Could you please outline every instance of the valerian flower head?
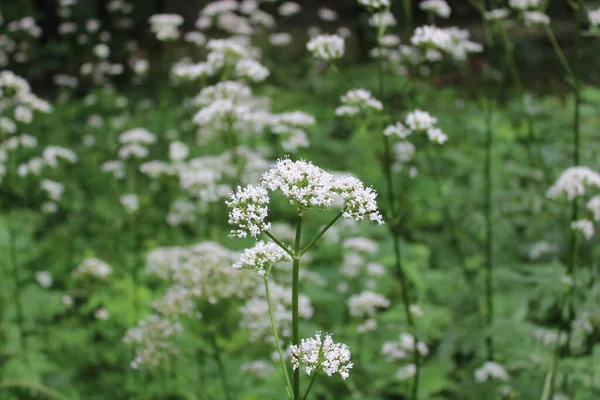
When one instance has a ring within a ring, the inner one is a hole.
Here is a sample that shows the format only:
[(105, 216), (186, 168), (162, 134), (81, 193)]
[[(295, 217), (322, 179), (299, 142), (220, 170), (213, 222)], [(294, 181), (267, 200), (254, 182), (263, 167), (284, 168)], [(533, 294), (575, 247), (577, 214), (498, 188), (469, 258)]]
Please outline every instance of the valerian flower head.
[(370, 9), (371, 10), (377, 10), (385, 8), (390, 7), (390, 0), (358, 0), (358, 3)]
[(272, 242), (266, 243), (262, 241), (258, 241), (254, 247), (244, 250), (244, 251), (233, 265), (233, 268), (240, 269), (249, 269), (257, 271), (259, 275), (264, 276), (271, 266), (281, 261), (292, 261), (291, 257), (278, 245)]
[(343, 57), (345, 50), (345, 43), (343, 38), (338, 35), (318, 35), (310, 40), (306, 45), (307, 49), (312, 55), (314, 58), (325, 61), (334, 61)]
[(289, 159), (281, 159), (269, 170), (263, 174), (261, 181), (262, 185), (272, 191), (278, 191), (288, 198), (291, 204), (297, 205), (300, 209), (315, 208), (322, 209), (330, 206), (333, 202), (334, 198), (332, 189), (334, 180), (331, 174), (309, 162), (301, 160), (297, 161), (293, 161)]
[(475, 370), (474, 375), (477, 382), (484, 382), (492, 378), (504, 381), (511, 379), (509, 375), (501, 364), (494, 362), (490, 361), (486, 361), (481, 367)]
[(341, 196), (344, 201), (343, 218), (354, 219), (358, 221), (364, 220), (367, 216), (372, 222), (376, 222), (380, 225), (384, 223), (382, 216), (378, 211), (376, 200), (377, 194), (372, 188), (365, 188), (362, 182), (356, 178), (349, 176), (336, 179), (333, 190)]
[(155, 315), (151, 315), (144, 319), (139, 321), (137, 326), (127, 331), (123, 340), (126, 343), (136, 345), (135, 357), (130, 366), (135, 369), (143, 365), (154, 367), (158, 365), (161, 361), (167, 359), (170, 355), (177, 354), (180, 350), (172, 343), (172, 339), (183, 331), (180, 323)]
[(576, 231), (580, 231), (584, 236), (587, 240), (589, 240), (594, 236), (595, 232), (593, 222), (587, 219), (579, 219), (581, 220), (573, 221), (571, 224), (571, 228)]
[(584, 166), (575, 166), (567, 169), (563, 172), (555, 183), (551, 186), (547, 192), (547, 197), (553, 199), (566, 196), (568, 200), (573, 200), (574, 198), (584, 196), (586, 192), (586, 186), (593, 186), (600, 189), (600, 174)]
[(294, 345), (290, 346), (290, 351), (292, 358), (293, 369), (303, 368), (305, 372), (309, 375), (313, 372), (322, 372), (329, 376), (338, 373), (345, 381), (349, 376), (349, 370), (353, 367), (353, 363), (350, 362), (351, 354), (347, 345), (343, 344), (334, 343), (331, 334), (326, 334), (325, 339), (322, 341), (321, 332), (317, 332), (313, 338), (306, 339), (302, 339), (300, 345)]
[(441, 18), (446, 19), (450, 17), (451, 12), (451, 8), (445, 0), (425, 0), (420, 3), (419, 8), (424, 11), (432, 13)]
[(335, 113), (338, 116), (352, 116), (357, 114), (360, 112), (366, 112), (372, 110), (381, 111), (383, 107), (382, 103), (373, 96), (370, 91), (363, 89), (355, 89), (349, 91), (341, 97), (342, 106), (336, 108)]
[(448, 138), (441, 130), (435, 126), (437, 123), (437, 119), (429, 114), (428, 112), (417, 109), (408, 114), (404, 122), (398, 122), (385, 128), (383, 134), (387, 136), (395, 135), (401, 139), (405, 139), (413, 133), (423, 133), (427, 134), (429, 141), (435, 143), (442, 144), (446, 142)]
[(248, 234), (255, 238), (264, 231), (270, 229), (270, 223), (264, 221), (268, 215), (268, 209), (269, 199), (267, 190), (260, 186), (249, 185), (242, 189), (238, 187), (238, 191), (230, 196), (230, 200), (226, 201), (226, 205), (231, 209), (229, 213), (229, 224), (239, 227), (231, 231), (231, 236), (236, 237), (246, 237)]
[(542, 5), (542, 0), (509, 0), (509, 6), (514, 9), (522, 11), (525, 11), (530, 9), (534, 9)]

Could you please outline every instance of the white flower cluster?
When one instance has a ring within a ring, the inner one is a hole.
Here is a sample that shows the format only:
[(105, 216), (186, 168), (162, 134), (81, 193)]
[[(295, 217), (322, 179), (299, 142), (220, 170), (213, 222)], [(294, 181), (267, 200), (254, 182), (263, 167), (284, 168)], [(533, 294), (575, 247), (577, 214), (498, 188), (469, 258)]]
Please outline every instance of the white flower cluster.
[(544, 345), (550, 347), (554, 347), (557, 343), (560, 345), (564, 345), (567, 341), (567, 333), (551, 329), (541, 327), (536, 329), (533, 333), (533, 337)]
[(249, 185), (244, 188), (238, 188), (237, 192), (232, 194), (230, 200), (225, 203), (230, 209), (228, 223), (239, 228), (231, 231), (231, 236), (238, 237), (246, 237), (248, 234), (255, 238), (264, 231), (270, 229), (270, 223), (264, 221), (268, 215), (268, 205), (270, 201), (267, 190), (264, 187)]
[(510, 377), (506, 370), (501, 364), (491, 361), (486, 361), (482, 366), (474, 371), (474, 375), (477, 382), (484, 382), (490, 379), (495, 379), (503, 381), (509, 381)]
[(183, 17), (177, 14), (155, 14), (150, 17), (149, 21), (151, 25), (151, 30), (156, 36), (158, 40), (163, 41), (178, 39), (180, 35), (179, 28), (183, 23)]
[(600, 188), (600, 174), (584, 166), (568, 167), (560, 176), (556, 182), (551, 186), (547, 192), (547, 198), (556, 199), (566, 195), (568, 200), (572, 200), (578, 197), (584, 196), (586, 192), (586, 186)]
[(50, 288), (53, 284), (53, 277), (51, 273), (47, 271), (37, 271), (35, 274), (35, 279), (37, 280), (41, 287), (46, 289)]
[(179, 349), (172, 343), (172, 339), (182, 333), (182, 327), (180, 323), (155, 315), (151, 315), (144, 319), (139, 321), (136, 327), (127, 331), (123, 339), (124, 342), (136, 346), (134, 359), (131, 363), (131, 367), (136, 369), (142, 366), (156, 367), (162, 361), (173, 355), (178, 353)]
[[(244, 298), (254, 291), (259, 282), (258, 277), (248, 271), (240, 271), (231, 267), (238, 257), (236, 252), (229, 250), (214, 242), (206, 241), (197, 244), (185, 247), (162, 248), (154, 250), (147, 256), (147, 271), (163, 279), (171, 281), (173, 285), (164, 298), (159, 302), (164, 309), (168, 308), (177, 313), (186, 313), (186, 310), (178, 310), (177, 304), (185, 304), (191, 301), (207, 301), (214, 304), (221, 299), (232, 298)], [(176, 302), (169, 305), (170, 299)]]
[(349, 372), (353, 365), (350, 361), (351, 357), (350, 351), (347, 345), (334, 342), (331, 334), (326, 334), (323, 341), (320, 332), (316, 332), (314, 338), (302, 339), (298, 346), (293, 345), (289, 348), (292, 359), (292, 365), (294, 370), (302, 367), (308, 376), (313, 372), (322, 372), (329, 376), (338, 373), (345, 381), (349, 376)]
[(259, 62), (255, 60), (251, 59), (241, 59), (236, 63), (235, 68), (235, 73), (237, 77), (250, 81), (255, 82), (262, 82), (269, 76), (270, 72), (267, 67), (266, 67)]
[[(241, 308), (242, 319), (239, 324), (241, 328), (248, 330), (250, 342), (255, 342), (262, 341), (270, 343), (274, 343), (271, 323), (268, 309), (269, 305), (266, 299), (266, 293), (263, 287), (256, 290), (254, 294)], [(289, 337), (291, 333), (290, 329), (292, 321), (292, 288), (272, 282), (269, 285), (275, 327), (282, 337)], [(310, 298), (304, 295), (300, 294), (298, 300), (299, 318), (308, 319), (312, 318), (314, 311)]]
[(278, 12), (281, 16), (288, 17), (289, 17), (298, 13), (301, 9), (300, 5), (297, 3), (289, 1), (287, 1), (283, 3), (278, 7)]
[(390, 6), (390, 0), (358, 0), (358, 3), (372, 10), (376, 10), (384, 8), (389, 8)]
[(591, 240), (595, 233), (594, 225), (593, 222), (587, 219), (581, 219), (576, 221), (572, 221), (571, 226), (573, 230), (581, 232), (587, 240)]
[(242, 365), (240, 369), (244, 372), (247, 372), (254, 375), (256, 377), (262, 379), (266, 378), (273, 373), (275, 369), (271, 363), (263, 360), (255, 360), (257, 361), (250, 362)]
[(446, 19), (450, 17), (451, 12), (451, 8), (445, 0), (424, 0), (420, 3), (419, 8), (424, 11), (430, 12), (441, 18)]
[(350, 316), (357, 317), (374, 317), (377, 309), (389, 307), (391, 303), (385, 296), (371, 291), (363, 291), (361, 294), (351, 296), (348, 300), (348, 304)]
[(139, 210), (140, 206), (139, 196), (134, 193), (130, 193), (132, 194), (124, 194), (119, 197), (119, 201), (121, 204), (125, 209), (128, 214), (133, 214), (137, 211)]
[[(380, 276), (384, 269), (379, 263), (369, 262), (369, 257), (374, 256), (377, 252), (379, 247), (376, 241), (363, 237), (350, 237), (343, 240), (342, 245), (344, 249), (343, 260), (341, 266), (341, 273), (348, 279), (353, 279), (358, 277), (362, 272), (366, 273), (367, 277)], [(370, 279), (362, 282), (368, 287), (372, 287), (376, 284)]]
[(112, 268), (106, 263), (96, 258), (87, 258), (82, 261), (72, 273), (72, 276), (77, 279), (89, 277), (99, 279), (104, 279), (108, 277), (112, 272)]
[(593, 213), (593, 219), (596, 221), (600, 221), (600, 196), (594, 196), (587, 202), (586, 206), (589, 211)]
[(340, 116), (353, 116), (361, 112), (367, 112), (371, 110), (381, 111), (383, 108), (382, 102), (375, 98), (370, 91), (363, 89), (354, 89), (349, 91), (341, 97), (342, 106), (337, 107), (335, 111), (335, 115)]
[(442, 28), (426, 25), (417, 28), (411, 38), (411, 43), (416, 46), (426, 49), (434, 49), (448, 54), (453, 59), (457, 61), (464, 61), (469, 53), (475, 53), (483, 51), (483, 45), (469, 40), (469, 31), (455, 27)]
[(309, 41), (306, 46), (307, 50), (311, 53), (314, 58), (328, 62), (338, 60), (343, 57), (345, 50), (345, 43), (343, 38), (338, 35), (318, 35)]
[(408, 333), (402, 333), (399, 338), (399, 341), (386, 341), (382, 346), (381, 353), (385, 358), (387, 362), (391, 362), (397, 360), (405, 359), (416, 350), (418, 351), (421, 356), (426, 357), (429, 353), (429, 349), (425, 342), (415, 341), (415, 337)]
[(429, 141), (441, 144), (445, 143), (448, 138), (441, 130), (435, 126), (438, 120), (427, 112), (416, 109), (408, 114), (404, 122), (397, 122), (396, 124), (386, 127), (383, 133), (387, 136), (395, 135), (401, 139), (405, 139), (413, 133), (426, 133), (428, 137)]
[(248, 269), (256, 271), (260, 276), (264, 276), (271, 267), (275, 264), (282, 261), (291, 261), (292, 259), (287, 252), (286, 252), (278, 245), (272, 242), (266, 243), (262, 241), (257, 241), (254, 247), (246, 249), (240, 256), (237, 261), (233, 264), (233, 268), (240, 269)]
[(485, 12), (484, 16), (486, 20), (491, 21), (498, 21), (506, 19), (509, 15), (509, 10), (505, 8), (496, 8), (498, 9), (493, 9)]
[(378, 211), (376, 200), (377, 194), (371, 187), (365, 188), (362, 182), (357, 178), (350, 176), (345, 176), (337, 179), (334, 183), (332, 190), (340, 195), (344, 202), (343, 215), (344, 218), (361, 221), (368, 217), (371, 222), (375, 222), (380, 225), (384, 224), (382, 215)]
[(544, 0), (509, 0), (509, 6), (514, 9), (522, 11), (524, 11), (537, 8), (541, 6), (543, 1)]
[(523, 13), (523, 18), (526, 26), (549, 25), (550, 23), (550, 17), (543, 12), (535, 11), (527, 11)]
[(332, 205), (337, 194), (343, 201), (343, 217), (361, 221), (367, 217), (373, 222), (384, 223), (375, 203), (376, 193), (372, 188), (365, 188), (358, 179), (346, 176), (337, 179), (331, 174), (309, 162), (301, 160), (295, 162), (288, 159), (281, 159), (274, 166), (264, 173), (259, 186), (250, 185), (244, 188), (239, 188), (226, 203), (230, 209), (229, 218), (229, 223), (239, 228), (232, 231), (232, 236), (245, 237), (249, 234), (253, 237), (257, 237), (261, 232), (269, 229), (270, 224), (264, 221), (268, 215), (269, 198), (267, 189), (279, 192), (289, 199), (290, 204), (294, 205), (302, 212), (309, 208), (316, 208), (321, 210)]
[(597, 29), (600, 25), (600, 8), (596, 8), (598, 9), (590, 10), (588, 12), (588, 18), (590, 25), (591, 29)]
[(382, 11), (372, 14), (368, 21), (369, 25), (377, 28), (397, 26), (397, 20), (391, 12), (387, 11)]
[(264, 66), (257, 61), (251, 64), (247, 61), (237, 67), (238, 63), (243, 60), (256, 60), (260, 55), (260, 51), (254, 47), (247, 41), (245, 37), (236, 36), (225, 39), (212, 39), (207, 42), (206, 47), (208, 51), (206, 61), (195, 64), (185, 60), (176, 63), (172, 68), (171, 72), (174, 78), (185, 80), (195, 80), (215, 76), (222, 72), (225, 68), (232, 67), (238, 77), (246, 78), (250, 77), (252, 81), (260, 81), (261, 76), (264, 76), (268, 71)]

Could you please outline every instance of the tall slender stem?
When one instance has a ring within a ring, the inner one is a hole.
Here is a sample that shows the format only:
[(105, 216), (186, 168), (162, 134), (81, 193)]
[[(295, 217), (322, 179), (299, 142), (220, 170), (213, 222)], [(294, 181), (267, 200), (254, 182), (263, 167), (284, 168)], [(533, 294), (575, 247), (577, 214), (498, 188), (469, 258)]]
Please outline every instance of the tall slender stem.
[[(396, 202), (392, 176), (392, 165), (391, 149), (389, 137), (380, 133), (383, 140), (383, 170), (387, 189), (388, 211), (390, 222), (390, 232), (392, 236), (394, 249), (396, 271), (401, 285), (402, 297), (405, 314), (410, 328), (415, 338), (413, 351), (416, 370), (413, 382), (412, 391), (412, 400), (418, 400), (418, 390), (420, 370), (420, 355), (417, 348), (416, 328), (414, 320), (410, 311), (409, 287), (405, 272), (402, 264), (400, 235), (396, 228), (398, 222), (395, 207)], [(380, 100), (384, 100), (383, 66), (381, 56), (378, 59), (378, 87)], [(381, 54), (381, 46), (379, 37), (382, 33), (381, 29), (378, 35), (378, 46)]]
[[(296, 222), (296, 229), (294, 247), (292, 287), (292, 344), (298, 346), (300, 342), (299, 335), (299, 312), (298, 308), (299, 304), (299, 289), (300, 249), (300, 245), (303, 213), (300, 210)], [(300, 369), (298, 368), (294, 371), (293, 378), (293, 400), (300, 400)]]
[(272, 329), (276, 346), (281, 364), (284, 373), (289, 396), (292, 391), (292, 386), (289, 375), (288, 369), (286, 365), (284, 355), (281, 346), (277, 329), (274, 318), (270, 293), (268, 279), (267, 275), (264, 278), (265, 289), (269, 315)]
[(310, 392), (318, 374), (316, 371), (315, 371), (311, 379), (308, 387), (302, 399), (303, 400), (307, 400)]
[(486, 317), (487, 333), (486, 338), (487, 360), (493, 360), (493, 349), (492, 328), (494, 315), (493, 292), (493, 231), (492, 208), (492, 158), (493, 136), (493, 126), (492, 122), (493, 114), (493, 106), (488, 99), (486, 106), (486, 144), (485, 167), (484, 201), (486, 228), (486, 244), (485, 248), (486, 272), (485, 286), (486, 294)]
[[(573, 131), (573, 165), (577, 166), (581, 164), (580, 155), (581, 138), (580, 135), (580, 106), (581, 102), (580, 81), (580, 59), (581, 43), (579, 29), (582, 21), (583, 5), (583, 1), (578, 1), (578, 8), (574, 12), (575, 16), (574, 43), (574, 58), (572, 76), (573, 80), (574, 100)], [(567, 271), (570, 277), (574, 280), (576, 274), (577, 262), (578, 233), (570, 229), (568, 249)], [(569, 288), (568, 297), (568, 316), (564, 327), (567, 333), (567, 342), (564, 349), (565, 355), (569, 356), (570, 350), (572, 323), (575, 317), (574, 301), (574, 284)], [(576, 197), (571, 204), (571, 221), (575, 221), (579, 219), (579, 202)]]
[(217, 342), (216, 334), (212, 331), (210, 335), (211, 339), (211, 344), (213, 348), (213, 355), (217, 364), (220, 378), (223, 388), (224, 395), (227, 400), (233, 400), (233, 397), (231, 395), (230, 387), (227, 378), (227, 373), (226, 373), (223, 361), (221, 357), (220, 349)]
[(8, 237), (9, 255), (11, 266), (11, 270), (13, 281), (13, 300), (15, 303), (18, 335), (19, 341), (19, 346), (22, 353), (27, 357), (27, 347), (25, 339), (24, 324), (24, 318), (23, 305), (21, 299), (21, 280), (17, 256), (15, 234), (10, 227), (8, 230)]
[(343, 210), (342, 210), (322, 229), (321, 230), (314, 239), (310, 242), (300, 251), (299, 256), (301, 256), (309, 250), (311, 246), (323, 236), (328, 230), (343, 214)]

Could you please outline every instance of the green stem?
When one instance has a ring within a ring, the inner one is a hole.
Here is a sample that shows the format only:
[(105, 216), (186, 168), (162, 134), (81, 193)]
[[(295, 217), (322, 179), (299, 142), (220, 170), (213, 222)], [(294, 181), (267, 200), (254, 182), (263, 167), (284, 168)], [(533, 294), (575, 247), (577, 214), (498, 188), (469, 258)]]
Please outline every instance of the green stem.
[[(383, 167), (387, 190), (388, 212), (391, 220), (390, 227), (390, 232), (392, 236), (394, 249), (396, 271), (400, 281), (405, 315), (415, 338), (414, 350), (416, 371), (413, 383), (412, 396), (412, 400), (418, 400), (418, 389), (420, 370), (420, 358), (418, 352), (415, 328), (415, 324), (410, 311), (410, 305), (408, 289), (408, 283), (404, 269), (402, 265), (400, 236), (396, 228), (397, 221), (395, 207), (395, 196), (392, 175), (392, 165), (391, 149), (389, 137), (380, 133), (383, 141), (384, 154)], [(378, 67), (378, 88), (380, 100), (384, 101), (384, 91), (383, 66), (381, 57), (379, 57), (377, 65)], [(378, 37), (378, 46), (381, 53), (381, 45)], [(404, 4), (410, 6), (410, 2), (405, 0)], [(411, 16), (412, 10), (407, 15), (405, 10), (405, 16)]]
[(431, 153), (430, 146), (427, 146), (426, 153), (427, 160), (436, 179), (440, 181), (440, 184), (436, 185), (438, 198), (442, 200), (442, 209), (444, 220), (450, 231), (450, 242), (458, 260), (459, 267), (465, 281), (469, 286), (472, 282), (472, 274), (468, 271), (466, 258), (461, 245), (455, 221), (450, 210), (449, 203), (443, 200), (444, 196), (441, 184), (443, 175), (438, 168)]
[[(549, 25), (544, 25), (547, 34), (556, 53), (561, 63), (569, 77), (575, 78), (575, 74), (569, 65), (565, 56), (552, 30)], [(579, 36), (579, 32), (577, 28), (575, 35)]]
[(284, 372), (288, 393), (290, 396), (292, 392), (292, 386), (289, 375), (288, 369), (285, 362), (285, 358), (282, 350), (276, 325), (273, 313), (272, 304), (269, 287), (268, 280), (268, 275), (263, 278), (265, 285), (265, 289), (269, 315), (275, 341), (282, 369)]
[(21, 287), (21, 280), (17, 256), (15, 234), (10, 227), (8, 233), (9, 258), (10, 258), (12, 276), (13, 280), (13, 301), (15, 301), (17, 325), (17, 334), (19, 341), (19, 346), (22, 353), (27, 357), (27, 347), (25, 338), (24, 321), (24, 314), (23, 305), (21, 299), (22, 288)]
[(231, 396), (230, 387), (227, 379), (227, 375), (225, 370), (223, 361), (221, 355), (220, 349), (217, 342), (216, 334), (213, 332), (210, 333), (211, 340), (211, 344), (213, 348), (213, 354), (218, 367), (219, 374), (225, 397), (227, 400), (231, 400), (234, 398)]
[[(299, 211), (296, 222), (296, 229), (294, 247), (292, 287), (292, 344), (296, 346), (300, 345), (299, 330), (299, 282), (300, 256), (300, 247), (303, 211)], [(300, 400), (300, 368), (298, 368), (294, 371), (293, 378), (293, 400)]]
[[(573, 133), (573, 165), (576, 166), (580, 165), (580, 147), (581, 143), (580, 132), (580, 106), (581, 102), (580, 83), (580, 57), (581, 45), (579, 35), (579, 27), (581, 26), (583, 9), (582, 1), (579, 1), (579, 9), (575, 9), (574, 50), (574, 68), (573, 79), (575, 103), (574, 108)], [(567, 266), (567, 272), (572, 279), (575, 279), (577, 265), (578, 232), (569, 227), (570, 229)], [(570, 341), (571, 337), (572, 323), (575, 317), (574, 302), (574, 294), (575, 290), (574, 285), (569, 288), (568, 299), (568, 317), (564, 327), (567, 333), (567, 341), (565, 351), (567, 357), (570, 353)], [(576, 197), (572, 202), (571, 215), (571, 222), (579, 219), (579, 202)]]
[(316, 370), (311, 379), (308, 387), (302, 399), (305, 400), (307, 400), (309, 394), (315, 381), (318, 374)]
[(0, 387), (4, 387), (9, 388), (11, 387), (24, 389), (30, 392), (43, 394), (47, 397), (52, 398), (59, 400), (71, 400), (70, 398), (42, 384), (34, 383), (25, 381), (17, 380), (2, 380), (0, 383)]
[(306, 253), (312, 245), (322, 237), (328, 230), (343, 214), (343, 210), (342, 210), (321, 230), (313, 240), (309, 243), (300, 251), (299, 256), (301, 256)]
[(412, 26), (412, 0), (404, 0), (403, 3), (404, 12), (405, 34), (407, 37), (411, 34)]
[(263, 232), (291, 257), (294, 257), (294, 253), (283, 243), (278, 239), (270, 232), (268, 231)]
[(486, 277), (485, 281), (486, 299), (486, 324), (488, 329), (486, 338), (487, 360), (493, 360), (493, 352), (492, 329), (494, 312), (493, 295), (493, 231), (492, 208), (492, 158), (493, 136), (493, 127), (492, 123), (493, 113), (493, 105), (488, 101), (486, 107), (486, 144), (485, 167), (484, 199), (486, 230), (486, 249), (485, 253), (486, 267)]

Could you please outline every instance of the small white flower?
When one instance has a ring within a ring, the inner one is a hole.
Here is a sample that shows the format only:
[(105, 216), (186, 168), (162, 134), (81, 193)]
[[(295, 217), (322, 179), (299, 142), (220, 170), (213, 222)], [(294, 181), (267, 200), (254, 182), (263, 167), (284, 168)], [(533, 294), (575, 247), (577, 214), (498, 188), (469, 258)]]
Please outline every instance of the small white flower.
[(245, 237), (249, 234), (255, 238), (264, 231), (270, 229), (270, 223), (264, 221), (268, 215), (268, 204), (270, 202), (266, 188), (258, 186), (249, 185), (242, 189), (238, 187), (238, 191), (230, 196), (230, 200), (225, 203), (230, 208), (229, 215), (229, 224), (239, 227), (231, 231), (231, 236), (236, 237)]
[(382, 215), (379, 213), (376, 201), (377, 193), (371, 188), (365, 188), (361, 181), (351, 176), (347, 176), (336, 180), (333, 187), (333, 191), (339, 194), (344, 201), (343, 216), (345, 218), (361, 221), (368, 217), (371, 222), (376, 222), (380, 225), (384, 224)]
[(588, 11), (588, 18), (591, 28), (594, 29), (600, 27), (600, 8), (599, 8), (592, 10)]
[(582, 219), (580, 220), (574, 221), (571, 223), (571, 227), (573, 230), (580, 231), (584, 236), (587, 240), (592, 240), (590, 239), (594, 236), (595, 232), (594, 226), (592, 221), (586, 219)]
[(301, 9), (300, 5), (298, 3), (287, 1), (289, 2), (282, 3), (278, 8), (278, 13), (282, 16), (288, 17), (293, 15), (299, 12)]
[(233, 268), (238, 269), (249, 269), (257, 271), (260, 276), (264, 276), (269, 269), (275, 264), (282, 261), (290, 261), (292, 260), (288, 253), (286, 252), (278, 245), (272, 242), (266, 243), (262, 241), (258, 241), (254, 247), (244, 250), (244, 251), (233, 265)]
[(509, 14), (509, 10), (505, 8), (497, 8), (499, 9), (495, 9), (487, 11), (486, 11), (485, 15), (485, 19), (489, 21), (496, 21), (503, 20), (507, 18)]
[(586, 192), (586, 186), (600, 188), (600, 174), (597, 173), (589, 168), (581, 166), (576, 166), (574, 167), (570, 167), (563, 172), (557, 180), (547, 192), (547, 197), (553, 199), (566, 196), (568, 200), (573, 200), (574, 198), (584, 196)]
[(396, 376), (399, 380), (404, 381), (410, 379), (415, 376), (416, 372), (416, 365), (414, 364), (407, 364), (399, 369), (396, 374)]
[(383, 107), (382, 103), (373, 96), (370, 91), (363, 89), (354, 89), (349, 91), (341, 97), (342, 106), (338, 107), (335, 111), (336, 116), (352, 116), (357, 114), (360, 112), (367, 112), (371, 110), (381, 111)]
[(518, 10), (523, 11), (536, 8), (542, 5), (542, 0), (509, 0), (509, 6), (514, 9)]
[(174, 141), (169, 144), (169, 158), (173, 161), (182, 161), (187, 158), (189, 154), (189, 150), (188, 146), (184, 143), (179, 141)]
[(179, 38), (180, 34), (178, 30), (179, 26), (183, 24), (183, 19), (180, 15), (174, 14), (157, 14), (150, 17), (151, 30), (156, 36), (158, 40), (162, 41), (169, 40), (173, 40)]
[(545, 25), (550, 25), (550, 17), (542, 12), (536, 11), (528, 11), (523, 13), (524, 22), (526, 26)]
[(132, 214), (136, 212), (139, 208), (140, 206), (139, 202), (139, 198), (137, 194), (124, 194), (119, 197), (119, 200), (125, 209), (127, 213)]
[(99, 279), (104, 279), (112, 273), (112, 269), (109, 265), (102, 261), (96, 258), (85, 258), (72, 273), (72, 276), (77, 279), (85, 277), (91, 277)]
[(391, 12), (387, 11), (383, 11), (372, 14), (368, 21), (370, 26), (378, 28), (383, 27), (389, 27), (397, 25), (397, 20)]
[(53, 278), (51, 273), (47, 271), (39, 271), (35, 273), (35, 279), (37, 280), (41, 287), (46, 288), (44, 289), (50, 288), (53, 284)]
[(97, 310), (96, 310), (94, 314), (95, 318), (99, 320), (107, 320), (110, 316), (109, 312), (105, 308), (101, 308)]
[(423, 0), (419, 6), (421, 10), (432, 13), (442, 18), (446, 19), (450, 17), (451, 12), (451, 8), (445, 0)]
[(390, 0), (358, 0), (358, 3), (372, 10), (377, 10), (382, 8), (386, 8), (390, 7)]
[(353, 365), (350, 361), (351, 354), (347, 345), (343, 344), (334, 343), (331, 334), (327, 334), (324, 340), (321, 339), (321, 333), (317, 332), (313, 338), (306, 339), (302, 339), (300, 345), (293, 345), (289, 347), (293, 369), (303, 368), (308, 376), (313, 372), (322, 372), (329, 376), (338, 373), (345, 381), (349, 376), (349, 372)]
[(490, 361), (486, 361), (481, 367), (475, 370), (474, 375), (477, 382), (484, 382), (492, 378), (503, 381), (507, 381), (511, 378), (502, 365), (495, 362)]
[(323, 8), (318, 9), (317, 13), (318, 17), (324, 21), (334, 21), (338, 19), (338, 15), (335, 11), (328, 8), (323, 7)]
[(309, 41), (306, 46), (308, 51), (311, 52), (312, 56), (317, 59), (327, 61), (333, 61), (341, 59), (343, 57), (345, 50), (345, 46), (344, 39), (338, 35), (318, 35)]
[(385, 296), (369, 291), (364, 291), (361, 293), (350, 297), (347, 302), (348, 304), (350, 316), (357, 317), (374, 317), (378, 308), (385, 308), (389, 307), (391, 303)]

